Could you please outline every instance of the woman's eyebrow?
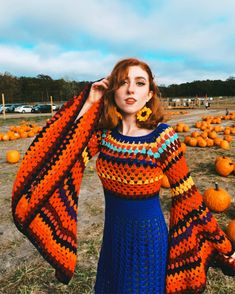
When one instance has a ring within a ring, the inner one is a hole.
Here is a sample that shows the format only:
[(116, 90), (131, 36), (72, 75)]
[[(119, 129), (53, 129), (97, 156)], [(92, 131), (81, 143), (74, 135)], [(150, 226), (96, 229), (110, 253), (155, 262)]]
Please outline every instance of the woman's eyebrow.
[[(146, 78), (142, 76), (138, 76), (134, 78), (137, 80), (138, 79), (142, 79), (146, 80)], [(125, 78), (129, 80), (130, 78), (129, 77)]]
[(142, 76), (138, 76), (134, 78), (137, 79), (142, 79), (146, 80), (146, 78)]

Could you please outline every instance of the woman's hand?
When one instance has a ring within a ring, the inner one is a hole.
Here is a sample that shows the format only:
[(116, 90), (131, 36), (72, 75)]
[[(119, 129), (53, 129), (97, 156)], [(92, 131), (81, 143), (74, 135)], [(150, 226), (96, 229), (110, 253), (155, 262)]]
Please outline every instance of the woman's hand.
[(108, 77), (92, 84), (89, 95), (87, 99), (87, 102), (91, 104), (92, 104), (100, 100), (103, 96), (106, 90), (108, 89), (109, 83)]

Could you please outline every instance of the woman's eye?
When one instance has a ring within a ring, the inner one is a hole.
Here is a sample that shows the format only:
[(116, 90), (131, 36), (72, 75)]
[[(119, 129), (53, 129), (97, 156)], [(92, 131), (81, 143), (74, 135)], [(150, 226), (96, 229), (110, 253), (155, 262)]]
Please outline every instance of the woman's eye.
[(127, 81), (125, 80), (121, 80), (119, 84), (121, 86), (127, 83)]
[(146, 84), (143, 82), (137, 82), (137, 85), (140, 86), (144, 86)]

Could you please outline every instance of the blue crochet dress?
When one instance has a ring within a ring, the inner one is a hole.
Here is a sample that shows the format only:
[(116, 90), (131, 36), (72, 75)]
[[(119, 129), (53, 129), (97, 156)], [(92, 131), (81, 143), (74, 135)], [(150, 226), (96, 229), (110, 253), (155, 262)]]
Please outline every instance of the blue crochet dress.
[[(139, 194), (134, 197), (128, 196), (128, 190), (125, 196), (104, 187), (105, 203), (105, 219), (103, 239), (97, 270), (97, 276), (95, 286), (95, 294), (158, 294), (165, 293), (165, 279), (167, 254), (168, 232), (160, 204), (158, 192), (149, 195), (146, 189), (146, 195)], [(137, 168), (148, 169), (146, 168), (156, 169), (156, 174), (159, 170), (152, 160), (147, 160), (147, 156), (141, 157), (144, 153), (144, 148), (140, 151), (134, 151), (150, 143), (155, 141), (161, 131), (160, 127), (147, 135), (139, 137), (125, 136), (119, 133), (116, 129), (103, 135), (100, 153), (97, 162), (97, 171), (102, 182), (107, 186), (107, 181), (113, 179), (112, 188), (117, 191), (123, 187), (123, 183), (132, 183), (133, 188), (138, 192), (138, 179), (142, 178), (142, 183), (148, 181), (148, 174), (145, 174)], [(121, 176), (115, 175), (116, 164), (124, 169), (119, 172)], [(105, 172), (104, 169), (105, 162), (112, 163), (105, 166)], [(141, 172), (140, 178), (137, 179), (139, 172)]]

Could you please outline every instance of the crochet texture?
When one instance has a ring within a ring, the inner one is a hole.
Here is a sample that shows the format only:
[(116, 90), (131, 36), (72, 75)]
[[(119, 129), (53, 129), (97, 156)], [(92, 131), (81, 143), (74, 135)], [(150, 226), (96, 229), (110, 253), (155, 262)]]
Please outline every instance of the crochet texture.
[[(232, 245), (204, 203), (201, 195), (197, 190), (189, 173), (177, 134), (166, 124), (160, 124), (150, 135), (139, 137), (130, 137), (121, 135), (115, 130), (94, 131), (103, 106), (101, 101), (94, 104), (79, 120), (74, 122), (85, 101), (89, 91), (88, 87), (64, 105), (47, 124), (37, 136), (26, 153), (19, 170), (13, 188), (12, 208), (14, 221), (19, 230), (28, 237), (42, 255), (56, 270), (56, 276), (62, 283), (68, 283), (72, 277), (76, 266), (77, 244), (77, 203), (83, 172), (89, 160), (99, 152), (97, 163), (97, 171), (103, 185), (106, 199), (105, 226), (104, 235), (97, 272), (96, 293), (120, 293), (120, 289), (126, 293), (164, 293), (164, 286), (166, 293), (202, 293), (206, 283), (206, 273), (209, 266), (221, 267), (225, 274), (235, 275), (235, 264), (230, 264), (222, 254), (230, 255), (233, 251)], [(172, 205), (170, 212), (170, 223), (168, 236), (158, 201), (158, 197), (163, 173), (167, 175), (171, 185)], [(161, 271), (163, 278), (158, 281), (155, 277), (157, 271)], [(115, 280), (112, 275), (106, 275), (113, 270), (119, 275)], [(155, 251), (158, 246), (162, 246), (160, 252)], [(130, 269), (122, 275), (126, 266)], [(101, 289), (111, 289), (116, 292), (110, 292)]]

